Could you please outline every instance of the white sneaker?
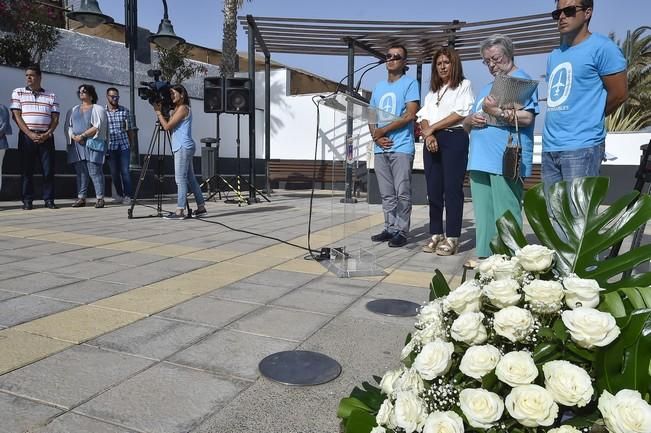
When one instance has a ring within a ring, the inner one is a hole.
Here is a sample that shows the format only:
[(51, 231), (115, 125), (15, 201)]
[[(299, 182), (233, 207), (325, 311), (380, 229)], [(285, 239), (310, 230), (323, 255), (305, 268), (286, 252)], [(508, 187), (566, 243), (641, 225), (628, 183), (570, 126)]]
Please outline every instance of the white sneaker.
[(122, 199), (122, 203), (125, 204), (130, 205), (132, 200), (130, 197), (126, 196)]
[(113, 197), (112, 198), (111, 203), (115, 204), (119, 204), (123, 202), (123, 197), (117, 195)]

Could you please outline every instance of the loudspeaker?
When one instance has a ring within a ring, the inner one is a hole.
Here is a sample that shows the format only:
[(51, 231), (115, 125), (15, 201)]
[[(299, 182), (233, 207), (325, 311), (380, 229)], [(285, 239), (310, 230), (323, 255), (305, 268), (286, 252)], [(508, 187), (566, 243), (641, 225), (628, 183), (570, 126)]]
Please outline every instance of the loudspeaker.
[(235, 114), (246, 114), (250, 113), (252, 108), (250, 99), (251, 93), (251, 80), (248, 78), (227, 78), (225, 82), (225, 112)]
[(204, 80), (204, 113), (222, 113), (224, 110), (224, 92), (223, 81), (221, 77), (206, 77)]

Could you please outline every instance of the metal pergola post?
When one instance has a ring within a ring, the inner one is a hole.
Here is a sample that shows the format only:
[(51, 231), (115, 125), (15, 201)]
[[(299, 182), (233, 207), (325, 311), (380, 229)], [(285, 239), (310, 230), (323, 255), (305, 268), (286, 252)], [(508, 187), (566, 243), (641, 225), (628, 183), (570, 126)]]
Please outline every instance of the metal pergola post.
[(253, 24), (249, 22), (248, 45), (249, 54), (248, 61), (248, 71), (251, 84), (250, 92), (249, 137), (249, 198), (250, 202), (256, 202), (255, 183), (255, 171), (256, 149), (256, 106), (255, 102), (256, 98), (255, 87), (255, 38)]

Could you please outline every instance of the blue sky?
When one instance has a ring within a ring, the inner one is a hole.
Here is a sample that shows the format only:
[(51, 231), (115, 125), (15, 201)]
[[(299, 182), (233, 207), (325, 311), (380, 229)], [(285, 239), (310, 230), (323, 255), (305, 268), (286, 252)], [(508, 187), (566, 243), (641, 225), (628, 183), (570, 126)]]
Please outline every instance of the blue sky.
[[(251, 0), (244, 3), (239, 15), (251, 14), (255, 16), (381, 20), (416, 20), (449, 21), (456, 19), (471, 22), (549, 12), (555, 8), (555, 0), (462, 0), (441, 2), (434, 0), (420, 0), (396, 2), (373, 0)], [(176, 33), (192, 43), (221, 50), (222, 40), (222, 0), (167, 0), (170, 18)], [(618, 39), (624, 39), (627, 30), (651, 23), (651, 0), (595, 0), (595, 9), (591, 27), (591, 31), (606, 34), (613, 31)], [(337, 81), (346, 74), (346, 59), (342, 57), (311, 56), (288, 54), (272, 54), (273, 60), (313, 72)], [(139, 25), (155, 32), (163, 13), (162, 0), (138, 0)], [(530, 74), (533, 78), (540, 79), (545, 71), (545, 55), (516, 57), (516, 64)], [(464, 63), (464, 71), (473, 84), (477, 90), (491, 79), (485, 67), (477, 61)], [(103, 12), (112, 16), (118, 23), (124, 23), (123, 0), (98, 0)], [(365, 75), (363, 87), (371, 89), (375, 82), (386, 75), (382, 67)], [(245, 51), (247, 46), (246, 36), (238, 24), (238, 50)], [(429, 65), (424, 65), (424, 89), (429, 82)], [(356, 65), (362, 65), (366, 59), (356, 58)], [(415, 76), (415, 67), (409, 72)]]

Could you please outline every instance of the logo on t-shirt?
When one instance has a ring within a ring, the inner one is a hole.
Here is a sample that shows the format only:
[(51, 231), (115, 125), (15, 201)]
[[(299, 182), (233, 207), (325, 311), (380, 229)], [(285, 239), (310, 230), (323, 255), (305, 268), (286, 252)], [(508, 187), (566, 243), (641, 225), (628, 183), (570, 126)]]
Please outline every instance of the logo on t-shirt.
[(388, 92), (383, 95), (382, 96), (377, 107), (381, 110), (395, 115), (398, 114), (396, 110), (396, 94), (392, 92)]
[(570, 95), (572, 84), (572, 64), (569, 62), (564, 62), (555, 67), (551, 73), (549, 78), (548, 99), (547, 104), (549, 108), (557, 107), (565, 102)]

